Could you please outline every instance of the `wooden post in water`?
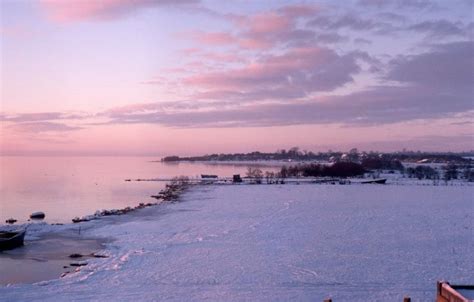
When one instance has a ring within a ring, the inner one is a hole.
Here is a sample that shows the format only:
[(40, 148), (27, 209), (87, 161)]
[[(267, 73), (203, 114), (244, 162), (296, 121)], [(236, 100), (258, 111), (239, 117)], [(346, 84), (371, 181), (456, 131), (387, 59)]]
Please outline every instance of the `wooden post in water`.
[(403, 302), (411, 302), (411, 298), (409, 297), (404, 297), (403, 300)]
[(332, 302), (332, 299), (328, 298), (330, 299), (326, 299), (322, 302)]

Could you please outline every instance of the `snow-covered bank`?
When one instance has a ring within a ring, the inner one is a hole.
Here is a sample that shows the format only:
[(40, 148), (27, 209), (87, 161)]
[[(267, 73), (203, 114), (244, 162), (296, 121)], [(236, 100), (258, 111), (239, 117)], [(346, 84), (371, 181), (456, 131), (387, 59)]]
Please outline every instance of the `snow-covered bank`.
[(0, 288), (1, 300), (59, 301), (66, 300), (127, 301), (131, 300), (214, 301), (320, 301), (330, 296), (336, 301), (401, 301), (406, 294), (417, 300), (433, 300), (436, 280), (443, 278), (456, 283), (473, 283), (474, 264), (470, 257), (474, 248), (472, 188), (449, 186), (358, 186), (303, 185), (284, 185), (262, 186), (199, 186), (181, 196), (184, 202), (143, 209), (124, 216), (108, 217), (94, 222), (94, 227), (86, 230), (87, 235), (116, 238), (106, 246), (109, 258), (93, 260), (79, 272), (58, 280), (30, 285), (17, 285)]
[[(157, 202), (145, 204), (141, 202), (138, 206), (98, 211), (94, 214), (72, 219), (75, 224), (49, 224), (43, 221), (34, 221), (20, 225), (0, 225), (0, 231), (13, 231), (21, 229), (27, 229), (24, 246), (11, 250), (0, 250), (0, 285), (46, 281), (78, 271), (92, 258), (103, 258), (108, 256), (96, 253), (105, 247), (101, 244), (113, 240), (108, 237), (99, 237), (89, 234), (88, 230), (96, 228), (107, 223), (125, 221), (125, 219), (116, 219), (116, 217), (165, 203), (172, 203), (177, 201), (179, 196), (190, 186), (185, 178), (174, 178), (170, 183), (166, 184), (165, 188), (156, 195), (152, 196)], [(72, 261), (76, 258), (83, 261)]]

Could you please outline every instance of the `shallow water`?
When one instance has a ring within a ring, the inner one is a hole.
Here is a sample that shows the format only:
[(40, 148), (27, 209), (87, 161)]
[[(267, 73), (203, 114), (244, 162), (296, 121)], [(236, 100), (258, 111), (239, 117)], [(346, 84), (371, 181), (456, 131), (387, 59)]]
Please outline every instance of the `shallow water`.
[(150, 202), (155, 200), (149, 197), (164, 187), (164, 182), (126, 182), (125, 179), (168, 178), (182, 175), (196, 177), (202, 174), (216, 174), (220, 176), (230, 176), (236, 173), (244, 174), (247, 169), (247, 165), (226, 165), (195, 163), (170, 163), (152, 162), (160, 159), (156, 157), (10, 157), (0, 157), (0, 224), (10, 217), (17, 219), (20, 223), (26, 221), (31, 213), (37, 211), (42, 211), (46, 213), (46, 221), (50, 223), (61, 222), (70, 222), (73, 217), (92, 214), (97, 210), (103, 209), (120, 208), (136, 205), (141, 202)]
[(85, 256), (103, 249), (105, 241), (104, 239), (86, 238), (77, 235), (67, 234), (69, 235), (48, 234), (37, 240), (26, 241), (24, 246), (16, 249), (0, 252), (0, 285), (19, 283), (32, 283), (45, 280), (57, 279), (62, 273), (74, 271), (75, 268), (68, 267), (70, 263), (80, 261), (87, 261), (88, 258), (72, 259), (68, 256), (76, 252)]

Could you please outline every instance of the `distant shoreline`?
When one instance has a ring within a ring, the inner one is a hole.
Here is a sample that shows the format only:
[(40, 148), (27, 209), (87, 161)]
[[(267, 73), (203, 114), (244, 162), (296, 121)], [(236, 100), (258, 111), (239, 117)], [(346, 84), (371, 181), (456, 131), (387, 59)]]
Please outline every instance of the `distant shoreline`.
[(467, 163), (473, 161), (474, 155), (470, 152), (460, 152), (458, 153), (452, 152), (390, 152), (386, 153), (382, 152), (359, 152), (355, 149), (345, 152), (334, 152), (332, 151), (315, 153), (310, 151), (301, 151), (295, 147), (287, 151), (283, 150), (271, 153), (260, 152), (258, 151), (248, 153), (210, 154), (198, 156), (182, 156), (172, 155), (161, 158), (160, 162), (255, 162), (259, 161), (264, 162), (268, 161), (275, 162), (335, 162), (348, 159), (356, 162), (366, 158), (383, 158), (387, 160), (396, 160), (409, 163)]

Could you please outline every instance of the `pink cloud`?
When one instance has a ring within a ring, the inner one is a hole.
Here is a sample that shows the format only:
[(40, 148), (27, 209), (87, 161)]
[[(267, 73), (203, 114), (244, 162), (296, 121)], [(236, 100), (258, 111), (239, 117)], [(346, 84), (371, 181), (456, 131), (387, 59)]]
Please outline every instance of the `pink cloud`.
[(179, 51), (184, 55), (193, 55), (197, 54), (201, 52), (201, 49), (196, 47), (191, 47), (193, 48), (186, 48)]
[(65, 0), (41, 0), (40, 3), (45, 10), (48, 17), (54, 21), (64, 23), (88, 20), (89, 19), (98, 19), (102, 20), (111, 19), (126, 15), (139, 9), (162, 5), (170, 5), (195, 3), (195, 0), (183, 0), (179, 1), (167, 0), (102, 0), (98, 1), (84, 0), (77, 0), (73, 1)]
[(235, 46), (246, 49), (270, 49), (279, 44), (293, 44), (309, 40), (314, 40), (315, 32), (303, 28), (299, 28), (298, 24), (298, 20), (312, 17), (319, 12), (319, 7), (311, 5), (289, 5), (276, 10), (268, 11), (249, 16), (234, 16), (228, 19), (235, 27), (235, 33), (231, 34), (227, 32), (200, 32), (187, 36), (203, 45), (222, 45)]
[(247, 28), (250, 32), (255, 33), (267, 33), (281, 31), (286, 29), (290, 26), (292, 21), (291, 18), (272, 12), (254, 15), (244, 19), (239, 22), (242, 27)]
[(299, 15), (286, 15), (279, 12), (273, 11), (259, 14), (252, 16), (240, 18), (236, 23), (240, 30), (238, 37), (238, 43), (240, 47), (254, 49), (267, 49), (272, 48), (276, 44), (283, 41), (286, 42), (291, 41), (292, 35), (287, 33), (295, 29), (295, 23)]
[(319, 12), (319, 8), (317, 6), (305, 5), (288, 5), (274, 11), (265, 12), (236, 19), (236, 23), (248, 32), (256, 34), (265, 34), (286, 31), (290, 28), (295, 26), (295, 22), (300, 18), (310, 17)]
[(200, 42), (201, 43), (215, 45), (229, 44), (235, 42), (235, 39), (231, 34), (223, 32), (212, 32), (204, 33), (201, 32), (193, 34), (194, 39)]
[(234, 53), (222, 53), (210, 52), (206, 52), (201, 55), (201, 58), (215, 62), (224, 63), (241, 62), (245, 60), (245, 58)]
[(319, 12), (320, 12), (321, 8), (319, 6), (313, 5), (289, 5), (283, 7), (278, 10), (281, 13), (285, 15), (293, 18), (302, 17), (306, 17), (311, 16)]
[(81, 113), (74, 113), (52, 112), (37, 112), (33, 113), (9, 114), (4, 113), (0, 113), (0, 121), (20, 123), (25, 122), (38, 122), (60, 120), (77, 120), (84, 119), (91, 116), (89, 114)]
[(68, 131), (79, 130), (83, 127), (71, 126), (62, 123), (50, 122), (29, 122), (27, 123), (22, 123), (9, 125), (7, 128), (18, 132), (38, 133), (47, 132), (63, 132)]
[(238, 41), (240, 47), (244, 48), (253, 49), (268, 49), (272, 47), (273, 43), (270, 41), (264, 39), (250, 38), (243, 38)]
[(154, 76), (151, 80), (143, 81), (144, 84), (158, 84), (173, 81), (169, 74), (180, 75), (188, 75), (194, 72), (202, 73), (204, 71), (215, 70), (220, 68), (224, 65), (230, 63), (241, 63), (247, 61), (248, 58), (240, 54), (233, 52), (223, 52), (207, 51), (203, 49), (191, 48), (180, 51), (187, 57), (192, 59), (175, 67), (164, 68), (160, 70), (168, 76)]
[(263, 58), (256, 62), (240, 68), (194, 75), (183, 80), (185, 84), (192, 85), (201, 89), (205, 88), (213, 90), (235, 90), (241, 92), (248, 92), (262, 89), (273, 90), (278, 90), (282, 88), (293, 90), (300, 90), (303, 95), (305, 92), (322, 91), (331, 90), (352, 80), (351, 74), (357, 73), (359, 68), (355, 61), (358, 57), (355, 55), (346, 55), (342, 56), (327, 48), (310, 47), (312, 48), (299, 48), (293, 49), (282, 55), (268, 56)]

